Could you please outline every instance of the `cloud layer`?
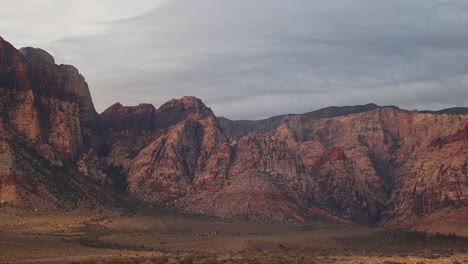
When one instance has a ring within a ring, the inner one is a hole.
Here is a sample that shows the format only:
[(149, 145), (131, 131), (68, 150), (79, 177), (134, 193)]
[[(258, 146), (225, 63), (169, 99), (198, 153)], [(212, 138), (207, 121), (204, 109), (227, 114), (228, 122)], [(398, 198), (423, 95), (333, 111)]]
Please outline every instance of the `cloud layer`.
[[(30, 41), (30, 45), (41, 44), (53, 54), (59, 62), (76, 65), (89, 82), (97, 109), (101, 111), (116, 101), (129, 105), (147, 101), (157, 106), (170, 99), (190, 95), (202, 98), (217, 114), (233, 118), (256, 119), (284, 113), (301, 113), (331, 105), (352, 105), (372, 102), (385, 105), (390, 104), (412, 109), (435, 109), (454, 106), (468, 106), (468, 2), (444, 0), (397, 0), (383, 1), (361, 0), (289, 0), (164, 0), (155, 5), (153, 1), (132, 1), (133, 5), (124, 5), (124, 1), (33, 1), (39, 5), (54, 2), (75, 2), (74, 6), (50, 6), (50, 12), (45, 7), (39, 23), (35, 14), (27, 12), (31, 17), (21, 24), (13, 5), (6, 11), (0, 11), (0, 27), (8, 29), (5, 38), (15, 44)], [(25, 24), (30, 24), (34, 30), (22, 29)]]

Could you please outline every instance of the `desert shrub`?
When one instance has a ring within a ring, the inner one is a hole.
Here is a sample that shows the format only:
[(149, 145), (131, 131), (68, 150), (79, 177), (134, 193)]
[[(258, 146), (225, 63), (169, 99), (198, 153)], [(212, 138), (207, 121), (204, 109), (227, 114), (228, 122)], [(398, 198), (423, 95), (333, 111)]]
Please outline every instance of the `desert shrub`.
[(163, 256), (158, 258), (153, 259), (153, 263), (158, 264), (164, 264), (169, 263), (169, 258), (167, 256)]
[(194, 257), (193, 255), (189, 255), (185, 257), (178, 262), (178, 263), (183, 264), (193, 264), (194, 262)]

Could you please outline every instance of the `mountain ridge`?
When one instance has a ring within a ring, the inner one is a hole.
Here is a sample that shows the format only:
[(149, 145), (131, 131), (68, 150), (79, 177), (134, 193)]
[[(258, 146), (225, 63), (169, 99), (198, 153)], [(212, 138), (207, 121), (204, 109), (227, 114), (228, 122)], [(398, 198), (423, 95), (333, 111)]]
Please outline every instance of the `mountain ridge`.
[(69, 201), (73, 208), (111, 202), (119, 197), (136, 199), (146, 203), (164, 203), (186, 212), (225, 218), (245, 218), (250, 220), (300, 223), (316, 218), (348, 221), (397, 228), (425, 229), (444, 221), (466, 221), (468, 210), (468, 116), (465, 108), (455, 108), (433, 112), (404, 110), (393, 106), (381, 107), (374, 104), (340, 107), (330, 107), (302, 114), (281, 115), (258, 121), (234, 121), (217, 116), (199, 99), (191, 96), (170, 100), (158, 108), (150, 104), (127, 106), (116, 103), (98, 115), (95, 111), (87, 83), (74, 66), (57, 65), (43, 50), (30, 48), (19, 51), (5, 41), (0, 41), (0, 107), (2, 111), (0, 126), (0, 197), (4, 204), (27, 208), (52, 208), (60, 201)]

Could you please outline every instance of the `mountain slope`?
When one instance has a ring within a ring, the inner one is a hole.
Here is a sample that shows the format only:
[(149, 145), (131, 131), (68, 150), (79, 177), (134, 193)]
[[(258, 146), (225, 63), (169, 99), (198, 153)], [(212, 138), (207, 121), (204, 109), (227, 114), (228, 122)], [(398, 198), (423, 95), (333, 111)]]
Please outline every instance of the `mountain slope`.
[(105, 197), (91, 197), (95, 192), (92, 187), (88, 190), (81, 190), (82, 181), (108, 182), (104, 174), (96, 166), (97, 158), (93, 158), (94, 153), (105, 146), (99, 127), (99, 117), (94, 108), (88, 87), (84, 79), (73, 66), (55, 64), (53, 57), (43, 50), (31, 48), (15, 49), (12, 45), (0, 38), (0, 106), (1, 110), (0, 123), (1, 166), (0, 175), (0, 198), (5, 203), (25, 208), (64, 207), (76, 206), (85, 199), (90, 203)]
[(303, 114), (285, 115), (257, 121), (235, 121), (217, 117), (200, 99), (189, 96), (172, 100), (157, 108), (149, 104), (126, 106), (116, 103), (99, 115), (95, 111), (86, 81), (73, 66), (56, 65), (52, 56), (40, 49), (28, 48), (18, 50), (0, 38), (0, 188), (1, 203), (26, 208), (77, 208), (112, 200), (115, 195), (135, 198), (145, 202), (170, 204), (183, 211), (226, 218), (244, 218), (262, 221), (291, 222), (296, 223), (319, 217), (333, 220), (385, 225), (391, 227), (420, 228), (447, 221), (466, 225), (468, 189), (468, 111), (464, 107), (437, 111), (408, 111), (391, 106), (383, 107), (371, 104), (361, 106), (331, 107)]
[[(184, 110), (192, 119), (181, 119), (153, 133), (154, 140), (141, 150), (136, 157), (129, 159), (128, 177), (129, 181), (129, 193), (148, 201), (173, 200), (175, 205), (184, 210), (223, 217), (244, 217), (263, 220), (286, 220), (299, 221), (317, 214), (330, 215), (365, 223), (376, 223), (381, 221), (390, 225), (407, 226), (446, 209), (466, 208), (467, 172), (465, 164), (467, 143), (465, 131), (468, 120), (466, 115), (433, 114), (402, 110), (395, 107), (380, 107), (372, 105), (339, 108), (335, 107), (299, 115), (286, 115), (260, 121), (231, 121), (221, 117), (214, 121), (212, 112), (202, 117), (193, 112), (190, 101), (197, 99), (187, 97), (173, 102), (184, 105)], [(156, 110), (158, 118), (165, 119), (164, 114)], [(443, 170), (436, 169), (435, 165), (445, 166)], [(438, 178), (429, 177), (428, 174), (436, 174)], [(173, 112), (164, 106), (165, 113)]]

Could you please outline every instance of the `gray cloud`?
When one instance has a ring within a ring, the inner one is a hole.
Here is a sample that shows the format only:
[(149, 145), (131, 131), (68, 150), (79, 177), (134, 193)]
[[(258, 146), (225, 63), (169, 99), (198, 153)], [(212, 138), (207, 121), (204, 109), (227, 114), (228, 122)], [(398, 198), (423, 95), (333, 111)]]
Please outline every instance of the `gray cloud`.
[(93, 35), (61, 33), (56, 41), (45, 47), (56, 57), (57, 61), (76, 65), (89, 81), (97, 109), (101, 111), (116, 101), (129, 105), (149, 101), (157, 106), (170, 99), (193, 94), (203, 99), (217, 114), (233, 118), (260, 118), (283, 113), (300, 113), (331, 105), (349, 105), (373, 102), (384, 105), (392, 104), (411, 109), (431, 109), (468, 105), (468, 7), (468, 2), (444, 0), (395, 0), (383, 1), (361, 0), (289, 0), (168, 0), (156, 8), (130, 16), (121, 10), (107, 22), (99, 23), (92, 29)]

